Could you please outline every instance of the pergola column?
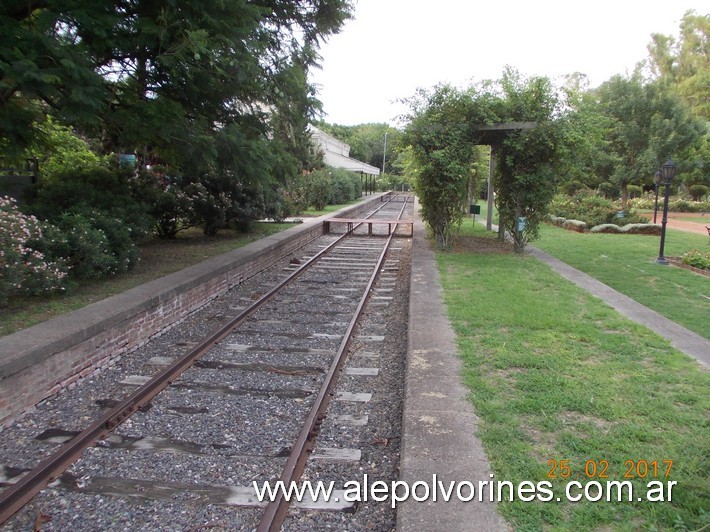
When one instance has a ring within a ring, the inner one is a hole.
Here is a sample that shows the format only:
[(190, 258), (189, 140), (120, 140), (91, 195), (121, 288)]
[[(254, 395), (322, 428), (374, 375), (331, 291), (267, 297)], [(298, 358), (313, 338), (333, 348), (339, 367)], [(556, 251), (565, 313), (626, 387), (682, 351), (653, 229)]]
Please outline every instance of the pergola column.
[(489, 174), (488, 178), (487, 197), (487, 205), (486, 230), (492, 230), (492, 224), (494, 205), (494, 190), (493, 179), (495, 168), (495, 157), (496, 155), (493, 144), (490, 148)]

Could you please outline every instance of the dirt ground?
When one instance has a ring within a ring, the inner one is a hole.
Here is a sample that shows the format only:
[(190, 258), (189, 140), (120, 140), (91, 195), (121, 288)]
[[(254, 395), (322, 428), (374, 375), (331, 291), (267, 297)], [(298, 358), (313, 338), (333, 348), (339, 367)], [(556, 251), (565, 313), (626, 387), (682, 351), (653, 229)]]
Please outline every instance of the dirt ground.
[(479, 253), (513, 253), (512, 244), (509, 242), (499, 242), (496, 238), (473, 236), (458, 236), (455, 241), (453, 247), (453, 251), (459, 253), (466, 253), (470, 252)]
[[(692, 221), (686, 221), (682, 218), (691, 217), (696, 218), (700, 215), (697, 213), (668, 213), (667, 227), (679, 230), (701, 234), (708, 234), (708, 229), (705, 227), (710, 227), (710, 216), (705, 224)], [(659, 224), (661, 219), (659, 215), (657, 221)]]

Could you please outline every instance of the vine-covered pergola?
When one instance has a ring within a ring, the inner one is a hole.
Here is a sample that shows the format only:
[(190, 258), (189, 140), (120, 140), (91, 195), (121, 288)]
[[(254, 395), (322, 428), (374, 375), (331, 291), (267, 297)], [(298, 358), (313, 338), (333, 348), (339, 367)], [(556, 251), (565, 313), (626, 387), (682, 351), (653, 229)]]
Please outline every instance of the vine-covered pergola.
[(507, 123), (498, 123), (490, 125), (483, 125), (472, 128), (477, 133), (477, 144), (490, 146), (490, 151), (489, 173), (487, 185), (487, 199), (488, 207), (487, 211), (486, 228), (492, 230), (492, 218), (494, 206), (494, 191), (493, 178), (495, 169), (496, 151), (505, 139), (512, 131), (516, 131), (532, 129), (537, 126), (537, 122), (511, 122)]

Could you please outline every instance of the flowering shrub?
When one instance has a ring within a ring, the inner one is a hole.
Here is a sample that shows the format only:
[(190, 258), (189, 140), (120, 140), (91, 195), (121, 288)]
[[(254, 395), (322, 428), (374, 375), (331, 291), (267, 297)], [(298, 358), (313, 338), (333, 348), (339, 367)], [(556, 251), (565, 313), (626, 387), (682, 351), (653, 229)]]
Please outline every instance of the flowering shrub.
[[(674, 197), (669, 199), (669, 203), (668, 208), (669, 212), (710, 212), (710, 201), (691, 201), (685, 200), (679, 197)], [(631, 206), (640, 209), (654, 210), (654, 199), (639, 198), (630, 201)], [(661, 188), (658, 204), (659, 213), (662, 212), (663, 206), (663, 191)]]
[(306, 186), (306, 197), (308, 204), (312, 206), (317, 210), (323, 210), (331, 201), (332, 185), (332, 176), (328, 169), (319, 169), (307, 175), (305, 180)]
[(694, 249), (688, 251), (681, 256), (681, 262), (699, 269), (710, 270), (710, 253), (706, 252), (702, 252), (698, 250)]
[(215, 235), (219, 230), (228, 227), (228, 214), (232, 204), (226, 193), (222, 191), (214, 193), (210, 193), (203, 183), (191, 183), (186, 187), (184, 192), (191, 201), (191, 205), (197, 220), (201, 220), (203, 224), (203, 232), (207, 235)]
[(128, 271), (138, 261), (138, 251), (131, 238), (129, 228), (119, 220), (104, 211), (88, 210), (79, 210), (66, 213), (59, 218), (58, 225), (66, 237), (65, 249), (54, 249), (54, 253), (67, 256), (72, 268), (73, 275), (78, 278), (99, 278), (114, 275)]
[[(588, 227), (593, 227), (599, 225), (615, 223), (621, 220), (625, 223), (642, 223), (647, 221), (628, 209), (624, 209), (618, 204), (608, 199), (583, 190), (579, 192), (572, 198), (560, 195), (555, 196), (549, 206), (549, 212), (557, 216), (586, 222)], [(619, 212), (623, 212), (622, 218), (617, 217)]]
[(4, 196), (0, 201), (0, 305), (7, 304), (9, 297), (13, 295), (35, 295), (64, 290), (64, 281), (67, 276), (67, 266), (61, 261), (49, 261), (42, 252), (31, 244), (42, 238), (42, 225), (35, 217), (23, 215), (17, 207), (16, 200)]

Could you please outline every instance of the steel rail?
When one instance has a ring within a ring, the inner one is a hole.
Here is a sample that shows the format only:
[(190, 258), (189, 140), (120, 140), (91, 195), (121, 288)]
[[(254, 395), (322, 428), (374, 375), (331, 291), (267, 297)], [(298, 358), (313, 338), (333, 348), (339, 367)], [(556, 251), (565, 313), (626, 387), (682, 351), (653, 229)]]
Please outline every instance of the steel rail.
[[(366, 304), (383, 264), (384, 260), (396, 231), (397, 225), (388, 237), (369, 282), (337, 352), (303, 426), (297, 438), (282, 472), (280, 479), (286, 489), (294, 482), (298, 481), (302, 474), (319, 428), (332, 396), (332, 391), (354, 337)], [(288, 511), (290, 503), (283, 495), (282, 490), (278, 490), (276, 498), (268, 502), (257, 528), (256, 532), (276, 532), (280, 531)], [(405, 201), (397, 217), (401, 219), (403, 213), (407, 206)]]
[[(37, 494), (79, 459), (84, 450), (105, 437), (134, 413), (143, 407), (174, 380), (193, 365), (198, 359), (230, 334), (249, 317), (286, 286), (290, 284), (311, 267), (324, 255), (328, 253), (349, 235), (343, 234), (304, 263), (284, 280), (222, 327), (209, 335), (189, 352), (161, 371), (116, 406), (90, 424), (83, 431), (67, 442), (0, 494), (0, 524), (3, 524), (25, 505), (31, 501)], [(388, 201), (371, 213), (368, 217), (372, 216), (389, 204)]]

